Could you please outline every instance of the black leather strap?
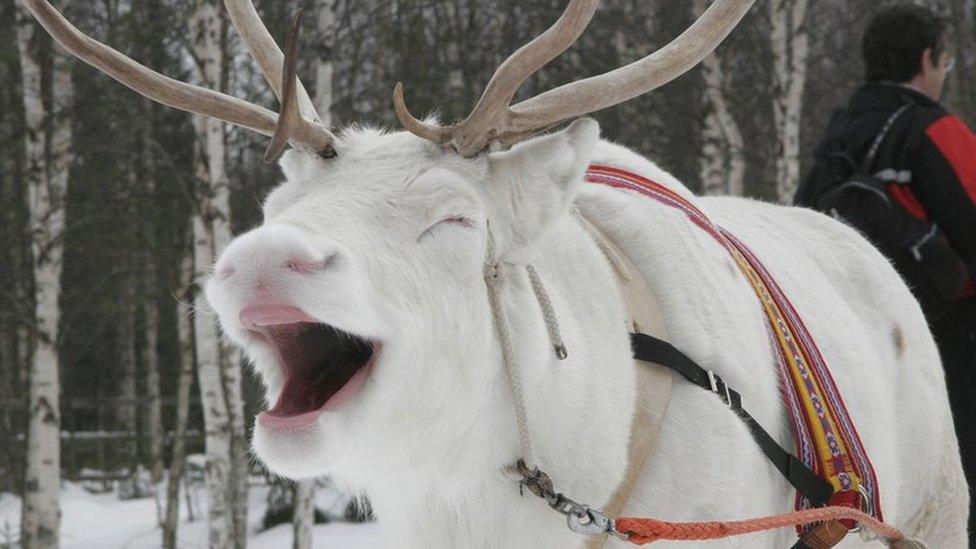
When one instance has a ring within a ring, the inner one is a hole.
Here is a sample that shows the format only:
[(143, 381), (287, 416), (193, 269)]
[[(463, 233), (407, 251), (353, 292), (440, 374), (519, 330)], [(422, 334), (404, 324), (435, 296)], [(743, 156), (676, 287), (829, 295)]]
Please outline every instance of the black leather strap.
[(703, 368), (686, 355), (667, 342), (646, 334), (637, 333), (631, 335), (634, 358), (662, 365), (675, 371), (691, 382), (718, 395), (726, 405), (740, 417), (749, 429), (754, 439), (767, 457), (786, 479), (816, 507), (824, 506), (833, 494), (833, 488), (826, 480), (821, 478), (792, 454), (780, 446), (756, 420), (742, 408), (741, 395), (730, 387), (716, 374)]

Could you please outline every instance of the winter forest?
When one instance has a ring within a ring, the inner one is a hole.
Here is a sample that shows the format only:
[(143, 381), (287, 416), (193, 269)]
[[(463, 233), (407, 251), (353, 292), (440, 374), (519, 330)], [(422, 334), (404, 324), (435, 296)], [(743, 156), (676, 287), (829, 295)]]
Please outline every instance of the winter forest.
[[(249, 454), (249, 431), (264, 394), (241, 357), (223, 343), (215, 320), (198, 290), (215, 254), (235, 235), (261, 223), (261, 201), (281, 176), (261, 159), (267, 139), (154, 104), (58, 49), (17, 0), (0, 0), (0, 547), (245, 547), (354, 547), (375, 537), (372, 521), (367, 500), (342, 495), (325, 479), (296, 485), (269, 477)], [(701, 194), (733, 194), (785, 202), (792, 196), (831, 113), (861, 83), (860, 34), (877, 2), (870, 0), (761, 0), (722, 46), (699, 67), (656, 92), (596, 114), (605, 137), (639, 151)], [(464, 116), (475, 103), (492, 71), (508, 54), (552, 24), (566, 4), (560, 0), (254, 0), (260, 15), (281, 44), (295, 10), (306, 9), (299, 72), (319, 110), (337, 128), (354, 124), (397, 126), (391, 97), (396, 81), (405, 83), (414, 112), (437, 112), (444, 121)], [(277, 111), (277, 100), (230, 26), (221, 0), (60, 0), (53, 3), (83, 31), (168, 76), (227, 92)], [(628, 63), (675, 38), (708, 6), (708, 0), (605, 0), (580, 41), (521, 88), (525, 96)], [(957, 60), (943, 103), (976, 126), (976, 0), (940, 0), (950, 25), (949, 50)], [(71, 506), (97, 505), (90, 518)], [(129, 533), (99, 538), (100, 527)]]

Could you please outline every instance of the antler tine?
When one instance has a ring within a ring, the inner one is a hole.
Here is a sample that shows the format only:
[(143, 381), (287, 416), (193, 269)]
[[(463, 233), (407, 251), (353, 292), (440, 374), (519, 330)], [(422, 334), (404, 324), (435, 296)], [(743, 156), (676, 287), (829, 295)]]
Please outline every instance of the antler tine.
[(578, 39), (593, 17), (599, 0), (571, 0), (559, 19), (542, 34), (520, 48), (505, 60), (495, 72), (473, 111), (458, 130), (455, 140), (460, 148), (468, 150), (474, 147), (483, 148), (492, 137), (491, 133), (498, 123), (505, 122), (509, 115), (509, 107), (518, 89), (529, 77), (566, 50)]
[(22, 0), (24, 4), (46, 31), (69, 52), (90, 65), (100, 70), (122, 84), (155, 101), (177, 109), (218, 119), (267, 135), (273, 134), (277, 117), (273, 112), (231, 96), (170, 78), (146, 67), (117, 51), (91, 38), (80, 31), (69, 22), (46, 0)]
[(395, 87), (394, 92), (394, 106), (396, 115), (405, 128), (411, 133), (440, 145), (450, 141), (453, 133), (453, 127), (430, 124), (417, 119), (406, 107), (402, 82), (398, 82)]
[(474, 111), (461, 123), (443, 128), (420, 122), (409, 113), (403, 101), (402, 87), (398, 86), (394, 99), (398, 117), (407, 129), (419, 136), (440, 143), (452, 142), (456, 150), (466, 157), (484, 150), (492, 140), (508, 146), (525, 139), (561, 122), (618, 104), (661, 86), (690, 70), (715, 49), (728, 35), (750, 9), (755, 0), (715, 0), (706, 12), (678, 38), (649, 56), (607, 73), (564, 85), (512, 106), (507, 106), (518, 87), (526, 78), (568, 47), (576, 40), (592, 16), (596, 0), (572, 0), (561, 18), (545, 33), (516, 52), (499, 67)]
[[(251, 55), (258, 63), (263, 74), (279, 100), (284, 101), (284, 90), (280, 78), (284, 61), (284, 55), (259, 16), (251, 0), (223, 0), (231, 22)], [(299, 80), (297, 87), (297, 96), (299, 109), (303, 117), (317, 123), (322, 122), (305, 88)]]
[[(334, 156), (333, 135), (318, 123), (308, 121), (298, 113), (300, 95), (296, 94), (298, 85), (294, 67), (291, 71), (293, 88), (290, 112), (282, 116), (288, 120), (281, 123), (275, 113), (229, 95), (169, 78), (138, 63), (118, 51), (95, 40), (81, 32), (69, 22), (46, 0), (22, 0), (27, 8), (50, 35), (72, 54), (137, 92), (159, 103), (188, 112), (218, 119), (267, 135), (273, 136), (286, 130), (287, 140), (298, 146), (318, 153), (323, 156)], [(297, 57), (297, 33), (294, 47)], [(297, 122), (291, 119), (295, 116), (299, 118)]]
[(467, 156), (480, 152), (495, 136), (498, 129), (506, 126), (510, 115), (509, 106), (518, 89), (525, 80), (571, 46), (583, 32), (594, 15), (599, 0), (571, 0), (559, 19), (543, 33), (508, 57), (496, 70), (475, 107), (463, 122), (451, 126), (443, 127), (421, 122), (409, 112), (404, 101), (402, 84), (398, 83), (394, 91), (394, 104), (397, 116), (406, 129), (412, 133), (439, 144), (451, 141), (460, 154)]
[(604, 74), (564, 85), (512, 106), (512, 123), (505, 131), (516, 139), (527, 132), (548, 127), (563, 121), (597, 111), (623, 102), (653, 90), (680, 76), (698, 64), (722, 42), (751, 8), (755, 0), (715, 0), (705, 13), (690, 27), (672, 42), (649, 56)]
[[(272, 140), (264, 156), (265, 163), (272, 163), (280, 157), (290, 140), (307, 143), (315, 139), (321, 126), (304, 118), (299, 110), (301, 85), (297, 73), (299, 39), (304, 10), (299, 9), (293, 17), (286, 45), (282, 70), (282, 89), (281, 110)], [(326, 139), (314, 149), (325, 158), (335, 156), (335, 152), (331, 145), (331, 139)]]

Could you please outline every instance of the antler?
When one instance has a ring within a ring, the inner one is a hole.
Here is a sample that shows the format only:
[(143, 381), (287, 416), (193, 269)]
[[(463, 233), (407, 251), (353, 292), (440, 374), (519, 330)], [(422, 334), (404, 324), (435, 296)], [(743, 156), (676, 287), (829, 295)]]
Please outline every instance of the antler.
[(526, 78), (565, 50), (577, 39), (591, 19), (598, 0), (572, 0), (560, 19), (543, 34), (517, 51), (497, 69), (475, 109), (463, 122), (450, 126), (438, 126), (418, 121), (405, 106), (402, 85), (398, 83), (394, 92), (394, 104), (398, 118), (408, 131), (439, 144), (451, 143), (462, 156), (471, 156), (485, 149), (494, 140), (506, 146), (525, 139), (561, 122), (618, 104), (662, 86), (693, 68), (722, 42), (748, 11), (755, 0), (716, 0), (696, 22), (675, 40), (647, 57), (606, 73), (564, 85), (512, 106), (508, 106), (517, 89)]
[[(283, 98), (283, 80), (278, 80), (282, 75), (284, 56), (281, 50), (260, 18), (254, 5), (251, 0), (223, 0), (230, 19), (247, 50), (257, 62), (265, 78), (271, 86), (280, 102)], [(321, 123), (320, 118), (305, 88), (299, 80), (297, 87), (298, 106), (303, 117), (315, 123)]]
[[(97, 41), (81, 32), (69, 22), (46, 0), (21, 0), (46, 31), (70, 53), (135, 91), (155, 101), (180, 110), (221, 120), (267, 135), (274, 135), (281, 132), (279, 119), (287, 116), (285, 108), (281, 117), (270, 111), (232, 96), (170, 78), (140, 64), (116, 50)], [(299, 115), (300, 121), (287, 124), (288, 133), (285, 141), (328, 157), (334, 155), (332, 134), (315, 120), (309, 121)], [(261, 59), (262, 68), (266, 72), (275, 69), (282, 75), (282, 60), (275, 61), (272, 56)], [(276, 83), (276, 79), (267, 78), (280, 97), (279, 88), (287, 88)], [(240, 1), (228, 0), (228, 7), (232, 3), (240, 9)], [(244, 26), (250, 30), (254, 28), (253, 21)], [(292, 101), (293, 108), (298, 109), (297, 101)], [(259, 19), (257, 25), (264, 28)], [(294, 69), (290, 74), (295, 79)]]
[[(304, 10), (300, 9), (294, 15), (286, 44), (286, 50), (282, 72), (283, 87), (278, 93), (281, 103), (281, 111), (272, 140), (266, 151), (264, 159), (266, 163), (271, 163), (278, 159), (286, 147), (289, 141), (297, 136), (304, 136), (319, 126), (306, 120), (300, 111), (302, 104), (302, 96), (307, 102), (307, 106), (314, 113), (314, 108), (297, 76), (298, 48), (299, 36)], [(331, 157), (335, 155), (334, 150), (328, 143), (320, 155)]]

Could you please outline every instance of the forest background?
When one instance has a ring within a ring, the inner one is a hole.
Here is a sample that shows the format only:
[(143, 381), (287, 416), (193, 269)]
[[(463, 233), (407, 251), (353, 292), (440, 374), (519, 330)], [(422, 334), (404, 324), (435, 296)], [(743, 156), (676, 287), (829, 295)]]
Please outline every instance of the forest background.
[[(133, 498), (154, 494), (164, 507), (180, 487), (187, 455), (206, 452), (211, 546), (242, 546), (245, 535), (242, 471), (260, 472), (247, 456), (249, 425), (262, 404), (261, 390), (239, 356), (224, 346), (197, 290), (214, 254), (231, 236), (261, 223), (260, 202), (281, 178), (277, 168), (261, 162), (266, 139), (155, 105), (60, 51), (15, 0), (0, 0), (0, 491), (25, 495), (24, 539), (34, 546), (50, 546), (51, 502), (44, 502), (44, 456), (54, 456), (63, 478), (109, 486)], [(831, 114), (863, 80), (859, 37), (878, 3), (871, 0), (760, 0), (724, 44), (701, 66), (659, 90), (595, 115), (606, 137), (641, 152), (699, 193), (744, 195), (772, 201), (788, 201)], [(254, 0), (271, 33), (281, 42), (294, 11), (307, 9), (300, 74), (335, 127), (366, 123), (397, 128), (391, 100), (394, 83), (404, 81), (414, 112), (438, 111), (446, 121), (466, 115), (499, 61), (554, 22), (566, 3), (560, 0)], [(79, 28), (166, 75), (223, 90), (277, 111), (277, 101), (231, 28), (220, 0), (78, 0), (57, 4)], [(582, 40), (524, 85), (521, 97), (625, 64), (673, 40), (710, 3), (705, 0), (604, 0)], [(949, 49), (957, 61), (943, 102), (972, 126), (976, 121), (976, 0), (932, 2), (949, 20)], [(160, 509), (160, 523), (172, 518), (172, 509)], [(310, 487), (297, 489), (300, 501), (308, 501)], [(170, 547), (175, 534), (164, 529)]]

